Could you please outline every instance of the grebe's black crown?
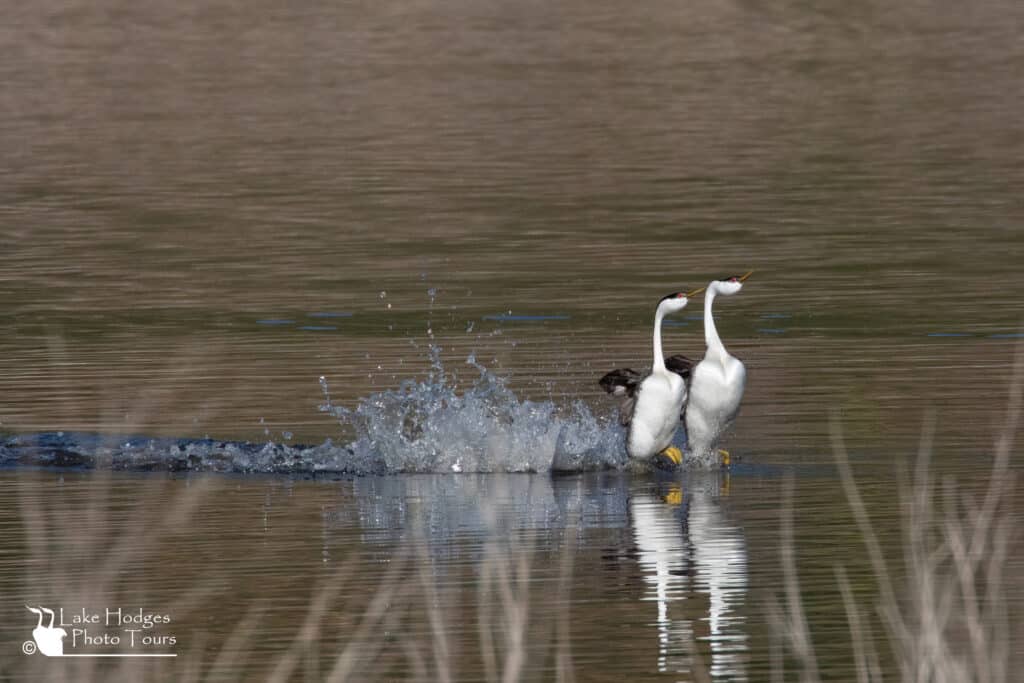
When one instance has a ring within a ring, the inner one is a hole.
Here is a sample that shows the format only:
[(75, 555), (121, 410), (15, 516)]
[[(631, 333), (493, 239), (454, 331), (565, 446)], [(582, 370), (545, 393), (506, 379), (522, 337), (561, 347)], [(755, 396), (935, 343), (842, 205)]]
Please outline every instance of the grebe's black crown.
[(742, 275), (732, 275), (721, 278), (719, 281), (724, 282), (737, 282), (742, 283), (751, 276), (754, 271), (749, 271)]
[(686, 292), (674, 292), (665, 296), (659, 301), (659, 305), (666, 300), (686, 297)]

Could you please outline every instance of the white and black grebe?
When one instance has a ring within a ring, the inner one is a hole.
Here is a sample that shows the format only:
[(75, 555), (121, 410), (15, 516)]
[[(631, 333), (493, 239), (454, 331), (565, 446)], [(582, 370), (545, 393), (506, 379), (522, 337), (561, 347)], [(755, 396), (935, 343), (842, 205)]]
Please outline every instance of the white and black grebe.
[(681, 311), (688, 304), (690, 293), (677, 292), (663, 297), (656, 309), (653, 338), (653, 366), (651, 372), (645, 376), (629, 368), (613, 370), (599, 380), (600, 385), (610, 394), (623, 398), (620, 414), (620, 422), (628, 427), (627, 452), (631, 458), (648, 459), (658, 455), (676, 465), (681, 464), (682, 454), (671, 442), (679, 423), (687, 394), (687, 379), (693, 362), (684, 356), (663, 357), (661, 335), (662, 320), (667, 315)]
[[(730, 296), (739, 292), (745, 280), (751, 275), (751, 271), (742, 276), (713, 281), (706, 287), (704, 318), (705, 339), (707, 348), (703, 359), (693, 367), (688, 382), (689, 395), (684, 414), (688, 445), (691, 456), (700, 461), (709, 462), (722, 435), (730, 427), (738, 413), (746, 382), (746, 371), (742, 362), (728, 353), (719, 336), (713, 319), (712, 306), (716, 296)], [(729, 465), (729, 453), (721, 450), (722, 462)]]

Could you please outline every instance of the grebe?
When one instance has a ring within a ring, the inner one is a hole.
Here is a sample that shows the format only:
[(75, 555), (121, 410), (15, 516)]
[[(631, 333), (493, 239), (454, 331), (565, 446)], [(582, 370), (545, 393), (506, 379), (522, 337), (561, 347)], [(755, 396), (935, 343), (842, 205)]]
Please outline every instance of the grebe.
[(629, 368), (613, 370), (599, 380), (600, 385), (610, 394), (623, 398), (620, 410), (620, 422), (628, 428), (626, 447), (630, 458), (647, 459), (657, 456), (667, 464), (680, 465), (683, 453), (677, 448), (670, 445), (679, 423), (687, 394), (687, 381), (693, 362), (684, 356), (663, 357), (661, 335), (662, 320), (667, 315), (681, 311), (687, 304), (692, 293), (675, 292), (662, 298), (656, 309), (653, 337), (653, 366), (651, 372), (645, 376)]
[[(745, 386), (746, 372), (743, 363), (727, 352), (717, 332), (712, 313), (712, 305), (716, 296), (732, 296), (742, 289), (742, 284), (754, 271), (741, 276), (712, 281), (706, 288), (704, 318), (705, 339), (707, 348), (703, 359), (692, 368), (688, 384), (689, 397), (683, 417), (686, 429), (689, 451), (696, 460), (708, 462), (722, 434), (730, 427), (738, 413)], [(723, 464), (729, 465), (729, 453), (721, 450)]]

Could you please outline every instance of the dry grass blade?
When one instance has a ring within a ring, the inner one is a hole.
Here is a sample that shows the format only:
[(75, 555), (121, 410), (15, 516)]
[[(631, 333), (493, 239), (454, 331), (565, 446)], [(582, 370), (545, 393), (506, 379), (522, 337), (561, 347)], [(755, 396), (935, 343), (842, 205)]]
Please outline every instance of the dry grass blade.
[(316, 655), (316, 644), (320, 636), (322, 623), (325, 615), (332, 606), (340, 590), (344, 587), (349, 576), (354, 562), (349, 560), (315, 591), (304, 621), (287, 652), (279, 658), (267, 679), (268, 683), (286, 683), (291, 677), (298, 665), (303, 652), (311, 652)]
[(250, 606), (245, 615), (239, 622), (221, 648), (215, 660), (207, 674), (207, 679), (218, 680), (238, 680), (238, 664), (249, 654), (246, 646), (255, 630), (267, 606), (261, 602)]
[[(1024, 345), (1017, 346), (1010, 383), (1005, 422), (997, 438), (987, 482), (980, 502), (949, 478), (944, 481), (942, 516), (936, 516), (936, 494), (930, 471), (936, 420), (932, 413), (926, 417), (911, 486), (901, 489), (904, 529), (905, 576), (898, 589), (850, 466), (836, 413), (831, 418), (832, 443), (843, 489), (864, 543), (879, 594), (878, 615), (887, 630), (887, 642), (895, 657), (901, 680), (947, 682), (970, 680), (986, 683), (1002, 683), (1010, 679), (1010, 629), (1004, 569), (1014, 535), (1010, 497), (1016, 480), (1009, 464), (1024, 398)], [(782, 632), (772, 640), (772, 680), (784, 679), (784, 641), (799, 664), (802, 681), (820, 680), (809, 630), (801, 605), (793, 550), (791, 480), (787, 484), (787, 502), (781, 518), (786, 605), (769, 604), (769, 616)], [(882, 675), (868, 620), (859, 612), (845, 568), (836, 566), (836, 575), (848, 619), (858, 682), (882, 681)]]
[(369, 638), (386, 614), (391, 602), (400, 602), (406, 592), (401, 590), (405, 564), (400, 554), (390, 565), (368, 607), (364, 613), (355, 632), (344, 649), (336, 659), (335, 664), (325, 680), (334, 683), (350, 680), (360, 663), (373, 660), (383, 643), (380, 637)]
[(896, 595), (881, 545), (871, 523), (867, 510), (859, 491), (851, 469), (842, 436), (837, 412), (831, 414), (830, 427), (833, 449), (845, 494), (863, 540), (865, 544), (879, 590), (882, 609), (891, 631), (901, 640), (909, 639), (910, 635), (897, 606)]
[(419, 576), (425, 602), (432, 635), (432, 649), (435, 667), (435, 673), (433, 680), (443, 683), (447, 683), (453, 679), (451, 671), (453, 664), (452, 650), (449, 641), (447, 628), (442, 607), (443, 602), (439, 596), (435, 582), (429, 571), (431, 564), (426, 551), (426, 542), (420, 533), (418, 546), (419, 550)]
[(872, 680), (869, 664), (868, 648), (872, 646), (870, 642), (865, 636), (862, 621), (845, 569), (840, 565), (835, 568), (836, 577), (841, 593), (849, 625), (858, 683), (868, 683)]
[[(564, 609), (558, 614), (556, 630), (557, 638), (556, 663), (556, 683), (574, 683), (575, 679), (571, 649), (571, 643), (570, 614), (568, 609)], [(564, 597), (568, 605), (572, 584), (573, 560), (573, 554), (570, 549), (574, 546), (578, 535), (578, 516), (574, 517), (568, 521), (565, 542), (560, 565), (559, 584), (558, 594)]]
[(810, 632), (801, 601), (796, 559), (793, 526), (793, 480), (791, 476), (785, 482), (784, 503), (780, 512), (780, 520), (782, 540), (781, 557), (785, 581), (786, 607), (785, 615), (780, 608), (770, 612), (775, 625), (788, 643), (790, 648), (800, 665), (801, 680), (807, 682), (819, 680), (817, 662)]

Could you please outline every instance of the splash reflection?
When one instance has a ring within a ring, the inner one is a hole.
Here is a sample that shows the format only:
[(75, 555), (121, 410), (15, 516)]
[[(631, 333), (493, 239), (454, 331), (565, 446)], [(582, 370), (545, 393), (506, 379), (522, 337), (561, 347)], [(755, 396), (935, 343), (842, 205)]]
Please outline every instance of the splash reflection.
[[(747, 681), (745, 617), (739, 610), (747, 591), (747, 557), (745, 540), (738, 526), (729, 523), (725, 503), (729, 490), (729, 473), (711, 473), (690, 473), (684, 482), (659, 483), (649, 490), (634, 493), (630, 501), (630, 511), (639, 564), (644, 573), (646, 599), (657, 603), (658, 672), (686, 673), (695, 667), (705, 668), (714, 679)], [(710, 656), (710, 663), (703, 663), (704, 656)]]
[(435, 556), (475, 558), (481, 551), (481, 543), (499, 529), (530, 530), (536, 541), (557, 548), (568, 524), (576, 529), (576, 542), (583, 545), (589, 542), (589, 533), (599, 530), (624, 529), (627, 525), (627, 502), (629, 498), (629, 477), (623, 473), (608, 471), (578, 476), (553, 478), (546, 475), (491, 474), (378, 476), (359, 477), (350, 482), (351, 496), (326, 513), (325, 522), (332, 527), (359, 528), (364, 543), (390, 544), (401, 541), (411, 529), (423, 535), (429, 552)]
[[(352, 491), (325, 513), (326, 526), (358, 530), (363, 544), (387, 552), (393, 547), (418, 548), (434, 581), (457, 581), (459, 567), (474, 567), (485, 558), (487, 544), (497, 539), (519, 539), (544, 552), (568, 551), (579, 557), (611, 544), (615, 558), (635, 558), (642, 570), (642, 604), (655, 603), (650, 627), (657, 640), (657, 672), (685, 675), (700, 670), (716, 680), (747, 681), (749, 643), (744, 606), (748, 585), (748, 562), (745, 536), (729, 515), (729, 474), (725, 472), (688, 472), (684, 481), (640, 479), (618, 471), (552, 478), (544, 475), (426, 475), (359, 477), (343, 485)], [(531, 588), (544, 592), (553, 578), (538, 566)], [(351, 543), (351, 537), (340, 534), (335, 543)]]

